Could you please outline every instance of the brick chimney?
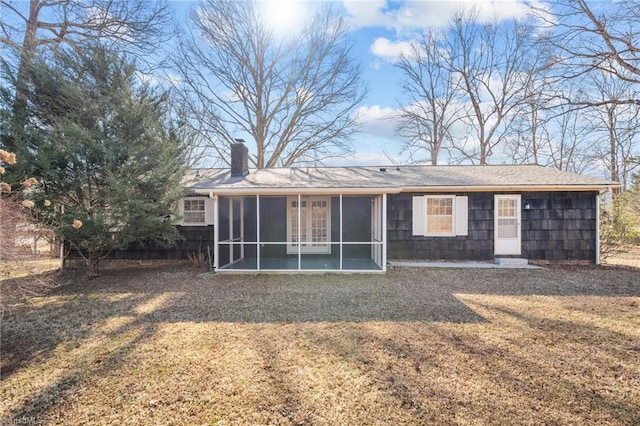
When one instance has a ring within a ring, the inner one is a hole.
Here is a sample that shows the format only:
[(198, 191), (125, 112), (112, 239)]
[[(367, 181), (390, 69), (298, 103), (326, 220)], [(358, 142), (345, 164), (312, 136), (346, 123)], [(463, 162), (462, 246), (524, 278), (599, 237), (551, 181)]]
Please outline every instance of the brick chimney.
[(236, 139), (236, 142), (231, 144), (231, 177), (241, 177), (245, 176), (249, 174), (248, 167), (248, 148), (244, 144), (244, 140), (240, 139)]

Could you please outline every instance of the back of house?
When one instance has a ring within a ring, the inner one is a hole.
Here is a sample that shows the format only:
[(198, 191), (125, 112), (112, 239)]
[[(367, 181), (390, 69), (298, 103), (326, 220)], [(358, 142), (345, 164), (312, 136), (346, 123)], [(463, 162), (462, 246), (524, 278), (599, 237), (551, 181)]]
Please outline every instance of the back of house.
[(184, 181), (190, 194), (182, 200), (179, 213), (181, 218), (180, 228), (192, 245), (205, 243), (212, 249), (216, 271), (320, 271), (385, 272), (389, 260), (465, 260), (488, 261), (498, 258), (516, 258), (540, 261), (599, 262), (599, 200), (602, 193), (618, 185), (614, 182), (534, 165), (355, 167), (316, 167), (249, 169), (244, 144), (234, 144), (231, 169), (201, 169), (191, 171)]

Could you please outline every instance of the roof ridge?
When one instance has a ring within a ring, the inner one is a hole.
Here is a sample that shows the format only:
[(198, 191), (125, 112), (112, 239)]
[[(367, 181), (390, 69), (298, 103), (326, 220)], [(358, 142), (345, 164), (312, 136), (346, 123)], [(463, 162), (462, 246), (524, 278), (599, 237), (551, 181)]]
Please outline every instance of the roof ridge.
[[(280, 170), (303, 169), (367, 169), (386, 168), (392, 170), (396, 168), (443, 168), (448, 167), (467, 168), (501, 167), (516, 167), (520, 168), (525, 167), (539, 167), (557, 171), (562, 171), (554, 168), (538, 164), (459, 164), (441, 164), (437, 165), (423, 164), (399, 164), (397, 165), (365, 165), (343, 166), (300, 166), (278, 167), (263, 168), (249, 167), (249, 170)], [(228, 167), (192, 167), (188, 170), (198, 170), (202, 171), (209, 170), (226, 170), (230, 168)]]

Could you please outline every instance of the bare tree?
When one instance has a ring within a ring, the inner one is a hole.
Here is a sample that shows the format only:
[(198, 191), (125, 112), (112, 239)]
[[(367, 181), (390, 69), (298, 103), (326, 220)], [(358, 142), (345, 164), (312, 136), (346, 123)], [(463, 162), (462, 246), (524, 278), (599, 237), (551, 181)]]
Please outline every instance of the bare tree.
[(570, 2), (558, 1), (551, 3), (552, 9), (542, 6), (535, 9), (544, 29), (541, 33), (540, 41), (550, 53), (547, 62), (547, 70), (558, 87), (573, 87), (573, 90), (562, 90), (556, 110), (557, 114), (568, 114), (567, 121), (572, 121), (575, 114), (579, 116), (583, 124), (579, 125), (585, 133), (582, 137), (587, 146), (581, 146), (582, 156), (587, 157), (592, 164), (598, 163), (600, 169), (605, 169), (608, 178), (626, 184), (632, 172), (640, 166), (639, 148), (640, 82), (640, 9), (636, 0), (621, 0), (617, 2), (588, 2), (584, 0), (575, 0)]
[(595, 142), (591, 136), (588, 124), (583, 119), (584, 111), (566, 103), (564, 99), (579, 98), (573, 93), (582, 93), (583, 89), (576, 87), (574, 80), (562, 81), (551, 78), (547, 73), (548, 69), (543, 68), (532, 71), (536, 74), (529, 80), (524, 99), (519, 109), (517, 117), (512, 123), (514, 131), (505, 145), (505, 151), (515, 164), (538, 164), (555, 168), (560, 170), (581, 173), (590, 171), (596, 161), (593, 155)]
[[(621, 80), (634, 84), (640, 84), (640, 9), (636, 0), (622, 0), (615, 2), (598, 2), (589, 4), (587, 0), (574, 0), (569, 2), (565, 1), (557, 1), (553, 3), (553, 14), (546, 8), (540, 7), (536, 9), (538, 18), (543, 21), (546, 30), (542, 41), (555, 48), (554, 66), (558, 73), (557, 77), (561, 79), (578, 79), (593, 72), (609, 74)], [(640, 97), (636, 96), (617, 99), (601, 99), (586, 102), (595, 106), (614, 102), (618, 104), (640, 104)], [(569, 102), (576, 103), (571, 98)]]
[(517, 114), (518, 110), (526, 98), (526, 89), (534, 73), (530, 72), (536, 65), (537, 56), (533, 49), (531, 28), (527, 23), (514, 20), (510, 22), (481, 24), (477, 20), (477, 12), (457, 15), (448, 31), (448, 43), (446, 55), (446, 63), (449, 70), (459, 76), (464, 94), (462, 100), (470, 105), (470, 112), (464, 119), (470, 131), (469, 136), (454, 144), (454, 148), (458, 150), (464, 158), (480, 164), (486, 164), (489, 157), (494, 154), (495, 148), (502, 144), (512, 129), (511, 125)]
[(506, 140), (505, 150), (514, 163), (521, 164), (545, 164), (548, 160), (548, 153), (546, 149), (552, 136), (550, 132), (550, 122), (547, 109), (550, 102), (549, 95), (551, 91), (551, 83), (542, 72), (529, 78), (524, 94), (524, 99), (519, 109), (517, 117), (513, 120), (512, 125), (514, 129), (512, 136)]
[(171, 15), (164, 1), (132, 0), (123, 1), (113, 0), (40, 0), (20, 1), (0, 0), (0, 45), (15, 53), (17, 65), (14, 78), (16, 90), (14, 100), (13, 111), (19, 122), (23, 122), (26, 112), (26, 89), (30, 83), (30, 72), (37, 50), (42, 47), (56, 48), (63, 43), (73, 46), (81, 44), (85, 41), (99, 39), (105, 44), (110, 43), (121, 52), (128, 52), (137, 54), (154, 52), (166, 38), (166, 32)]
[(618, 99), (627, 99), (638, 97), (638, 93), (628, 79), (621, 79), (616, 75), (605, 73), (592, 73), (590, 77), (591, 87), (589, 98), (593, 105), (584, 111), (590, 125), (590, 131), (597, 141), (597, 151), (594, 153), (606, 168), (610, 179), (622, 183), (625, 188), (633, 171), (640, 167), (640, 104), (626, 103), (618, 103)]
[(577, 173), (582, 173), (593, 171), (595, 160), (592, 154), (594, 150), (594, 141), (589, 138), (589, 130), (583, 118), (582, 112), (563, 104), (553, 110), (553, 115), (545, 124), (549, 136), (545, 138), (547, 158), (545, 165), (551, 166), (559, 170)]
[[(404, 75), (402, 90), (409, 103), (401, 106), (396, 117), (398, 122), (397, 133), (407, 139), (404, 149), (408, 150), (412, 158), (426, 150), (428, 163), (437, 165), (440, 151), (450, 147), (453, 139), (452, 131), (455, 124), (459, 122), (464, 113), (461, 113), (462, 106), (457, 102), (461, 94), (458, 77), (446, 67), (444, 55), (444, 32), (431, 29), (425, 33), (420, 41), (412, 44), (411, 52), (409, 56), (402, 55), (396, 66)], [(419, 156), (416, 162), (426, 161)]]
[(321, 161), (350, 151), (350, 137), (356, 129), (354, 109), (364, 96), (360, 67), (351, 57), (351, 45), (347, 37), (348, 29), (342, 17), (331, 7), (318, 8), (298, 33), (282, 38), (277, 35), (261, 15), (256, 2), (238, 2), (230, 0), (208, 0), (193, 13), (194, 33), (183, 43), (175, 63), (181, 79), (176, 88), (182, 97), (184, 107), (204, 146), (211, 150), (214, 158), (220, 162), (227, 162), (229, 145), (239, 134), (249, 134), (255, 140), (255, 153), (250, 160), (258, 169)]

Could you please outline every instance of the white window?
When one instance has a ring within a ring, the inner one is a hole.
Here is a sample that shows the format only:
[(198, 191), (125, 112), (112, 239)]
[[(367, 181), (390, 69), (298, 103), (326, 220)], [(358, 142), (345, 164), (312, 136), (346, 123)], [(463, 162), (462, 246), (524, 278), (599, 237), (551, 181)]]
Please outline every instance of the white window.
[(441, 197), (431, 196), (425, 196), (426, 208), (426, 230), (425, 234), (430, 235), (452, 235), (454, 232), (454, 220), (453, 211), (454, 197), (452, 196)]
[(444, 195), (413, 196), (413, 235), (430, 236), (445, 236), (468, 235), (468, 197), (464, 196)]
[(203, 224), (206, 222), (205, 209), (205, 199), (203, 198), (198, 199), (194, 198), (189, 199), (183, 199), (183, 209), (182, 213), (183, 217), (183, 223), (192, 223)]
[(302, 197), (298, 203), (298, 197), (289, 197), (287, 201), (288, 202), (287, 221), (287, 252), (291, 254), (297, 253), (299, 248), (301, 253), (330, 253), (330, 236), (331, 232), (330, 223), (331, 210), (329, 197)]

